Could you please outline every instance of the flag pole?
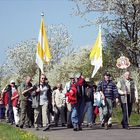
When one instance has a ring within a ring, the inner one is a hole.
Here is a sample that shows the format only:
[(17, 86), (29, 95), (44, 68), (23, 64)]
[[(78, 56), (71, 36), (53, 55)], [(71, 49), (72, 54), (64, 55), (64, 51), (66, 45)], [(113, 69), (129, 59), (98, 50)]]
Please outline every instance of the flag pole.
[(40, 83), (41, 73), (41, 69), (39, 67), (39, 86), (40, 88)]
[[(41, 69), (39, 67), (39, 85), (40, 87), (40, 83), (41, 73)], [(44, 17), (44, 12), (42, 12), (41, 15), (41, 19), (45, 18)], [(43, 44), (43, 40), (41, 38), (41, 46)]]

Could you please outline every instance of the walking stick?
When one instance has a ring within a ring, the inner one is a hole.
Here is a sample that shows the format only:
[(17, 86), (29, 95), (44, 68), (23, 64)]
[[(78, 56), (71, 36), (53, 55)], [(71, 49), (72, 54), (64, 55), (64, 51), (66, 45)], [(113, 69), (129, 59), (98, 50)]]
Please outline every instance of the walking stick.
[(128, 100), (127, 95), (127, 91), (125, 95), (126, 99), (126, 106), (127, 118), (127, 122), (129, 126), (129, 120), (128, 107), (128, 102), (127, 98)]

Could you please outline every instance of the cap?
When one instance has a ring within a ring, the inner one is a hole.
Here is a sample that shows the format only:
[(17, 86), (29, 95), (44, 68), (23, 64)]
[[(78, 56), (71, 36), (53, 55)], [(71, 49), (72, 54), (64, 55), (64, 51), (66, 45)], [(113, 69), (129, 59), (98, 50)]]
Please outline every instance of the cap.
[(15, 82), (16, 81), (12, 80), (11, 79), (10, 84), (15, 83)]
[(108, 71), (104, 73), (104, 76), (109, 76), (110, 77), (111, 76), (109, 72)]
[(86, 83), (87, 82), (91, 82), (90, 78), (85, 78)]

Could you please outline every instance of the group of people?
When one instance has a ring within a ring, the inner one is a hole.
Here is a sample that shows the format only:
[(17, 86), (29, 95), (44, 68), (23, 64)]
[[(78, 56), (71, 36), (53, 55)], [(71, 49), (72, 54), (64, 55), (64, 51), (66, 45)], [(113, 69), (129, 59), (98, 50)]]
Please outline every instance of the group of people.
[(48, 80), (44, 74), (41, 74), (39, 83), (34, 85), (32, 83), (32, 78), (29, 76), (27, 76), (25, 81), (18, 86), (17, 87), (13, 80), (1, 91), (0, 96), (0, 119), (5, 118), (6, 122), (11, 124), (15, 123), (16, 126), (21, 128), (34, 126), (37, 131), (42, 127), (44, 132), (52, 127), (56, 127), (59, 125), (63, 126), (67, 126), (67, 128), (73, 128), (74, 131), (82, 130), (82, 126), (86, 114), (87, 124), (91, 129), (94, 125), (97, 113), (99, 108), (101, 126), (106, 128), (107, 130), (111, 125), (108, 123), (112, 116), (114, 102), (121, 102), (122, 114), (122, 127), (129, 130), (129, 118), (131, 114), (133, 105), (134, 102), (138, 102), (138, 94), (135, 82), (130, 76), (130, 72), (126, 71), (116, 85), (111, 79), (111, 76), (109, 72), (105, 72), (103, 76), (104, 78), (97, 85), (93, 82), (84, 78), (82, 74), (79, 74), (75, 76), (70, 76), (70, 81), (64, 85), (64, 89), (61, 83), (59, 83), (52, 89), (50, 85)]

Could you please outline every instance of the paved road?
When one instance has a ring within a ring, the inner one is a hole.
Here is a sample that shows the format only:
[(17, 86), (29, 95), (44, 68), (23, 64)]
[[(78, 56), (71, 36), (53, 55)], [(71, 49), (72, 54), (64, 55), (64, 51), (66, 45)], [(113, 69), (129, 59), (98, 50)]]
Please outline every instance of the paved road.
[(71, 129), (67, 129), (64, 127), (65, 128), (60, 127), (52, 128), (49, 130), (45, 132), (41, 131), (43, 130), (36, 131), (33, 129), (29, 129), (31, 132), (38, 136), (43, 138), (48, 137), (49, 139), (50, 140), (140, 140), (140, 127), (131, 127), (131, 130), (129, 130), (121, 129), (120, 126), (116, 125), (114, 125), (111, 129), (107, 130), (104, 130), (104, 129), (97, 126), (93, 129), (87, 128), (83, 128), (83, 130), (81, 131), (75, 132)]

